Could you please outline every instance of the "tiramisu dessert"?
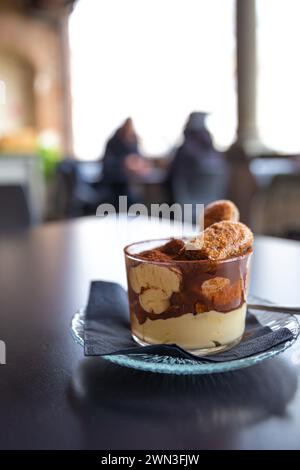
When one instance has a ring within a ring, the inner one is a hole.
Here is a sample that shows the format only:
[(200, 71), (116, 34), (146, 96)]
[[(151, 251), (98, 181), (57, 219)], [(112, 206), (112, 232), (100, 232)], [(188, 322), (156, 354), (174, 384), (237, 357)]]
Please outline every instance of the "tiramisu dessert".
[(133, 244), (125, 248), (132, 335), (137, 342), (142, 345), (157, 344), (175, 344), (196, 354), (214, 353), (231, 347), (239, 342), (244, 332), (246, 312), (246, 297), (249, 280), (249, 266), (252, 253), (253, 235), (250, 229), (239, 221), (239, 211), (231, 201), (222, 200), (213, 203), (206, 207), (204, 215), (205, 230), (192, 240), (171, 239), (167, 240), (155, 240)]

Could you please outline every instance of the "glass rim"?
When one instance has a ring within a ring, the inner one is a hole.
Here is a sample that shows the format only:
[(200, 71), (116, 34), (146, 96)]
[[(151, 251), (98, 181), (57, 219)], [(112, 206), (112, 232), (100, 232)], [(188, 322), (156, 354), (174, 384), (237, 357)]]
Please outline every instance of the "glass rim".
[[(163, 238), (143, 240), (136, 242), (131, 243), (127, 245), (123, 249), (125, 256), (136, 261), (152, 263), (164, 265), (168, 265), (174, 263), (178, 264), (185, 263), (197, 263), (203, 265), (209, 263), (215, 263), (220, 264), (237, 261), (248, 257), (253, 254), (253, 247), (249, 250), (241, 255), (219, 260), (202, 259), (186, 260), (177, 260), (173, 259), (167, 260), (154, 260), (144, 259), (140, 257), (138, 253), (134, 254), (129, 253), (129, 249), (134, 246), (152, 242), (162, 242), (162, 244), (177, 238), (173, 237), (166, 237), (168, 238)], [(178, 238), (185, 241), (189, 239), (188, 237)]]

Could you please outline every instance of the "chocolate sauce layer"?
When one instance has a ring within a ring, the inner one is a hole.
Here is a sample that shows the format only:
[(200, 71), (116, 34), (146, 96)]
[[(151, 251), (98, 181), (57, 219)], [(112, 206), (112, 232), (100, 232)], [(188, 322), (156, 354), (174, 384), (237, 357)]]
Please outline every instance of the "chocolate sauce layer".
[[(135, 315), (141, 325), (148, 319), (154, 320), (178, 317), (187, 313), (197, 315), (214, 310), (225, 314), (242, 306), (245, 302), (248, 286), (248, 274), (252, 249), (249, 249), (247, 253), (235, 258), (222, 261), (199, 260), (199, 261), (180, 260), (180, 255), (176, 248), (180, 251), (181, 243), (171, 244), (172, 239), (165, 250), (161, 247), (135, 255), (135, 259), (126, 255), (126, 264), (128, 280), (128, 291), (131, 315)], [(167, 268), (179, 274), (180, 278), (180, 286), (178, 292), (172, 292), (165, 302), (168, 304), (166, 309), (160, 313), (156, 313), (144, 310), (141, 305), (140, 297), (146, 289), (151, 288), (151, 278), (141, 289), (139, 293), (135, 292), (130, 283), (130, 270), (144, 263)]]

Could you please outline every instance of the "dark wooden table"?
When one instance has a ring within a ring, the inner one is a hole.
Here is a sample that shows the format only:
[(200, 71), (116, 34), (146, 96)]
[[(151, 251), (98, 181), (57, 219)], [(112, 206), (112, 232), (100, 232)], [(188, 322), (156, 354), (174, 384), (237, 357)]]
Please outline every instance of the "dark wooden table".
[[(167, 234), (167, 227), (147, 226), (144, 222), (131, 224), (127, 229), (121, 224), (117, 229), (111, 221), (90, 218), (67, 223), (53, 224), (39, 228), (18, 237), (0, 238), (0, 337), (7, 345), (7, 365), (0, 365), (0, 449), (7, 449), (140, 449), (231, 449), (300, 448), (300, 393), (298, 383), (300, 368), (300, 353), (299, 342), (281, 356), (248, 369), (217, 375), (190, 377), (165, 376), (139, 372), (112, 365), (99, 358), (84, 359), (81, 347), (73, 341), (70, 332), (71, 317), (77, 308), (85, 304), (90, 280), (100, 278), (126, 282), (121, 248), (127, 241)], [(257, 238), (252, 280), (252, 292), (275, 301), (300, 304), (300, 243), (269, 238)]]

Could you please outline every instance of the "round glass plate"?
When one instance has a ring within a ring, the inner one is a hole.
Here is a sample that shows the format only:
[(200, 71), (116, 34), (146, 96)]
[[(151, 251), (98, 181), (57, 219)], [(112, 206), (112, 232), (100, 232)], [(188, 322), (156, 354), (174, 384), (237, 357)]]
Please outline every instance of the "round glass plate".
[[(118, 365), (140, 370), (158, 373), (182, 375), (190, 375), (207, 374), (230, 371), (251, 366), (260, 362), (266, 359), (271, 358), (281, 353), (290, 347), (296, 340), (299, 334), (299, 323), (295, 316), (284, 313), (266, 312), (262, 311), (258, 312), (251, 310), (251, 313), (258, 317), (261, 324), (269, 327), (274, 331), (284, 327), (289, 329), (293, 335), (293, 339), (280, 344), (267, 351), (245, 358), (216, 363), (201, 362), (201, 360), (184, 359), (165, 356), (143, 354), (117, 355), (109, 355), (101, 356), (102, 358)], [(85, 310), (83, 309), (77, 312), (72, 319), (71, 328), (74, 340), (84, 347), (84, 326)], [(251, 297), (248, 302), (255, 303), (271, 303), (256, 297)]]

